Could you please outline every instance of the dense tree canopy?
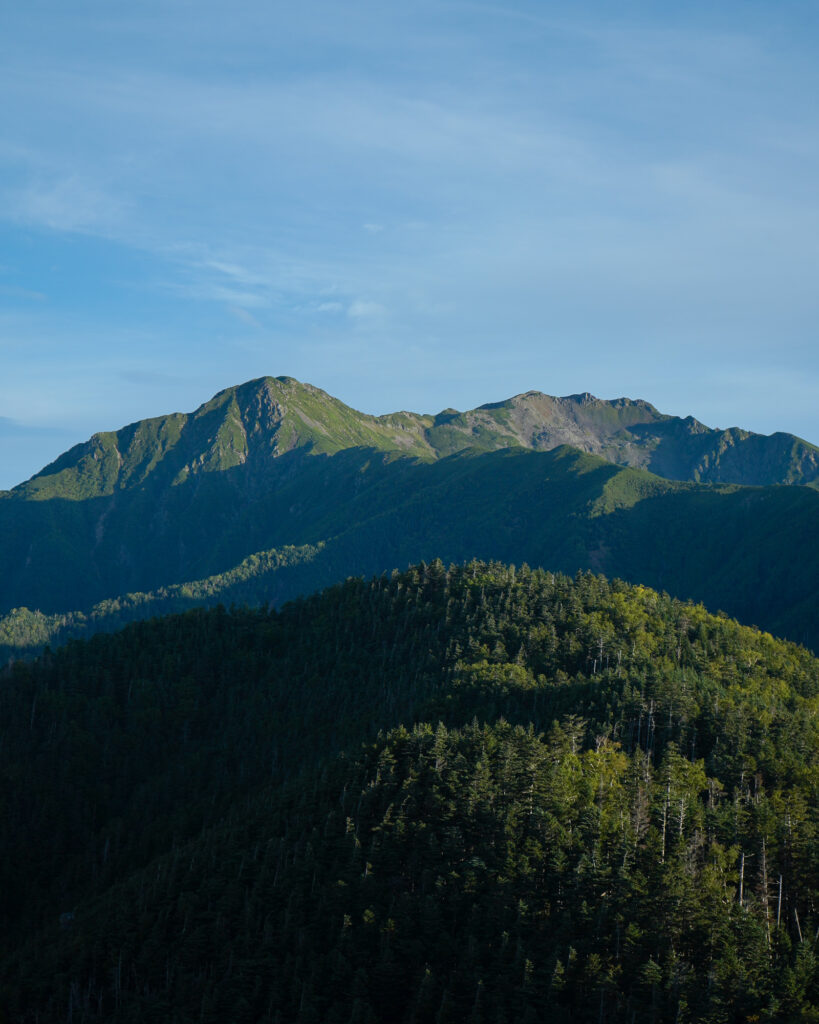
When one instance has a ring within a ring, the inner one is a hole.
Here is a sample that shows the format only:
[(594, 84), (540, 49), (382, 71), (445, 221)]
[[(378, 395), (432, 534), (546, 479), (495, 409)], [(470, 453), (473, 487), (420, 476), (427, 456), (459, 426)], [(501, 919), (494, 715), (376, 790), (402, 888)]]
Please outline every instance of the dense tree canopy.
[(450, 568), (436, 562), (367, 581), (355, 579), (279, 610), (217, 609), (144, 622), (10, 667), (0, 677), (2, 929), (0, 1006), (10, 1020), (156, 1021), (610, 1021), (819, 1020), (817, 789), (819, 782), (819, 663), (805, 650), (650, 590), (582, 573), (575, 578), (478, 562)]

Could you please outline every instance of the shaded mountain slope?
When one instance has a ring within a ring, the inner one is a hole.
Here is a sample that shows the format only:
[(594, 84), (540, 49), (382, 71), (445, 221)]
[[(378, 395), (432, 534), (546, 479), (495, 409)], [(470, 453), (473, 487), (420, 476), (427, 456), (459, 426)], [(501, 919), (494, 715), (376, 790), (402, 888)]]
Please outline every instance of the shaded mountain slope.
[[(283, 470), (278, 487), (252, 501), (228, 501), (232, 470), (218, 475), (224, 513), (217, 539), (207, 548), (208, 525), (217, 520), (217, 491), (185, 517), (169, 516), (165, 534), (151, 534), (143, 565), (164, 554), (168, 562), (176, 546), (206, 551), (207, 557), (190, 561), (205, 574), (184, 583), (133, 591), (90, 608), (44, 614), (18, 609), (0, 620), (0, 655), (5, 657), (89, 631), (116, 628), (137, 617), (182, 610), (200, 603), (278, 603), (352, 575), (369, 574), (439, 556), (451, 562), (477, 557), (538, 565), (569, 573), (588, 568), (661, 588), (679, 597), (694, 599), (784, 636), (819, 648), (816, 589), (819, 578), (819, 493), (808, 487), (749, 488), (670, 482), (643, 471), (616, 467), (600, 459), (567, 447), (544, 453), (515, 449), (486, 453), (466, 452), (430, 463), (357, 448), (330, 456), (308, 457), (295, 453), (276, 462)], [(31, 583), (46, 600), (45, 581), (35, 575)], [(231, 557), (243, 553), (254, 552), (232, 566)], [(229, 569), (207, 575), (213, 565)]]
[[(641, 467), (651, 467), (668, 476), (749, 482), (806, 482), (816, 476), (816, 450), (789, 436), (710, 431), (694, 421), (664, 416), (646, 402), (621, 399), (605, 403), (587, 394), (558, 399), (532, 392), (466, 413), (363, 415), (310, 385), (285, 377), (256, 380), (221, 392), (195, 412), (142, 421), (73, 448), (25, 484), (0, 495), (0, 615), (19, 609), (0, 625), (5, 653), (43, 638), (158, 610), (180, 609), (193, 598), (279, 601), (351, 574), (372, 572), (437, 555), (455, 559), (483, 556), (535, 563), (568, 571), (587, 566), (667, 588), (810, 643), (816, 643), (809, 576), (815, 569), (815, 491), (802, 487), (737, 498), (726, 484), (699, 485), (648, 476)], [(793, 586), (782, 587), (783, 575), (793, 572)], [(570, 456), (566, 444), (588, 455)]]
[(2, 775), (0, 1005), (8, 1020), (344, 1022), (539, 1021), (624, 1022), (811, 1020), (819, 1009), (819, 973), (813, 935), (819, 888), (816, 831), (819, 766), (819, 663), (804, 650), (637, 586), (478, 563), (447, 569), (438, 562), (368, 582), (354, 580), (275, 612), (200, 611), (138, 625), (6, 671), (0, 678)]

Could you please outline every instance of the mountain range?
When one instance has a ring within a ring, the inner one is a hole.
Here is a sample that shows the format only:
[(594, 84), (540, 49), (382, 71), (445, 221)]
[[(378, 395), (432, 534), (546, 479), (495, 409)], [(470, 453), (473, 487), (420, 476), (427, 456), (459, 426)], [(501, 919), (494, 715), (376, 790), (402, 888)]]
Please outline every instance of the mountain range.
[(715, 430), (661, 414), (645, 402), (527, 394), (465, 413), (365, 415), (292, 378), (266, 378), (225, 390), (190, 415), (174, 414), (94, 436), (0, 498), (0, 887), (0, 1022), (239, 1024), (658, 1024), (819, 1020), (818, 900), (819, 682), (817, 599), (819, 527), (816, 449), (795, 437)]
[(791, 435), (709, 429), (692, 418), (665, 416), (644, 400), (600, 400), (586, 394), (555, 398), (534, 391), (463, 413), (449, 409), (435, 416), (404, 412), (375, 417), (357, 412), (319, 389), (287, 377), (267, 377), (224, 390), (191, 414), (171, 414), (98, 435), (66, 452), (39, 473), (0, 497), (0, 647), (7, 656), (149, 615), (212, 602), (280, 602), (350, 575), (367, 574), (439, 556), (450, 562), (479, 557), (540, 565), (571, 573), (587, 568), (669, 590), (805, 643), (819, 645), (814, 583), (819, 577), (819, 449)]
[(91, 498), (131, 489), (158, 475), (165, 485), (178, 485), (193, 475), (260, 462), (300, 448), (325, 455), (356, 447), (436, 459), (468, 449), (489, 451), (516, 446), (546, 452), (566, 444), (619, 465), (643, 468), (668, 479), (752, 485), (816, 483), (819, 479), (819, 448), (787, 433), (761, 435), (737, 428), (715, 431), (689, 416), (684, 419), (659, 413), (648, 401), (627, 399), (601, 400), (587, 393), (558, 398), (534, 391), (466, 412), (448, 409), (434, 416), (405, 412), (376, 416), (360, 413), (315, 387), (288, 377), (266, 377), (223, 390), (191, 414), (175, 414), (134, 423), (116, 432), (101, 433), (75, 447), (10, 493), (28, 498)]

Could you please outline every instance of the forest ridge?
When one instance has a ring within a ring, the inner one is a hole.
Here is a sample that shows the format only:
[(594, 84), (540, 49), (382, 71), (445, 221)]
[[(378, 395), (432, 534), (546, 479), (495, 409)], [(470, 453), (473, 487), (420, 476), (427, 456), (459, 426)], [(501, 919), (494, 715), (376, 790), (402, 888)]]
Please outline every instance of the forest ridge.
[(0, 834), (0, 1009), (11, 1020), (290, 1022), (393, 1024), (581, 1022), (615, 1024), (815, 1020), (819, 1003), (817, 813), (819, 662), (803, 649), (649, 590), (583, 573), (575, 577), (486, 563), (447, 567), (435, 561), (367, 581), (354, 579), (277, 611), (210, 609), (140, 623), (5, 671), (0, 678), (0, 739), (4, 753), (4, 829)]

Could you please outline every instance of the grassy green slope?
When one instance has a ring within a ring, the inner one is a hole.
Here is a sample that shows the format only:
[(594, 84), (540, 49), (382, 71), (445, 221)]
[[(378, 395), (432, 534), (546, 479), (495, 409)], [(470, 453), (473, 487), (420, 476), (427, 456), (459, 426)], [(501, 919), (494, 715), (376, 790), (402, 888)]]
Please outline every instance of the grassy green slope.
[(32, 478), (4, 496), (30, 500), (83, 500), (103, 497), (149, 484), (154, 488), (172, 486), (205, 474), (229, 470), (249, 462), (259, 469), (273, 457), (303, 447), (318, 453), (332, 453), (346, 448), (363, 447), (429, 455), (433, 453), (418, 435), (424, 418), (402, 413), (379, 419), (356, 412), (317, 388), (287, 377), (258, 379), (220, 392), (190, 415), (176, 414), (134, 423), (118, 431), (96, 434), (87, 443), (76, 446)]
[(190, 415), (179, 413), (134, 423), (118, 431), (96, 434), (86, 443), (74, 447), (27, 482), (2, 495), (3, 499), (76, 501), (102, 497), (147, 485), (167, 487), (206, 473), (228, 470), (251, 461), (259, 467), (272, 457), (297, 449), (330, 454), (347, 448), (362, 447), (432, 458), (450, 455), (465, 448), (492, 451), (512, 445), (547, 451), (568, 444), (618, 464), (647, 468), (668, 478), (751, 484), (808, 483), (819, 478), (819, 449), (783, 432), (766, 437), (737, 429), (711, 430), (690, 417), (682, 419), (661, 414), (646, 401), (623, 399), (604, 401), (587, 394), (556, 398), (533, 391), (463, 413), (448, 409), (435, 417), (403, 412), (376, 417), (360, 413), (317, 388), (288, 377), (265, 377), (223, 390)]

